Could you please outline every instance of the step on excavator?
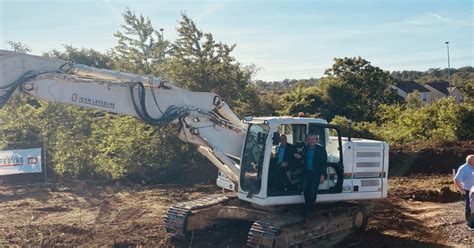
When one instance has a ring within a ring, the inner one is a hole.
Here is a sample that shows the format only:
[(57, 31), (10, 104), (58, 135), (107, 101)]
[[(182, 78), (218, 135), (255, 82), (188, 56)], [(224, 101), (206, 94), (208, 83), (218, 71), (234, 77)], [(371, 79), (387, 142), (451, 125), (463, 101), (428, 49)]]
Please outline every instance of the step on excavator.
[[(218, 95), (208, 92), (194, 92), (183, 89), (161, 78), (100, 69), (66, 61), (0, 50), (0, 107), (4, 106), (13, 95), (22, 93), (47, 101), (67, 104), (125, 115), (134, 117), (150, 125), (174, 124), (177, 128), (177, 135), (182, 141), (194, 144), (199, 152), (219, 169), (216, 184), (224, 190), (222, 194), (209, 195), (199, 199), (175, 204), (169, 208), (164, 219), (164, 225), (169, 235), (176, 238), (185, 238), (191, 233), (229, 219), (253, 222), (248, 234), (247, 245), (253, 247), (280, 247), (311, 246), (335, 242), (348, 235), (365, 229), (368, 219), (367, 206), (387, 197), (388, 157), (388, 144), (381, 141), (341, 137), (341, 130), (339, 126), (328, 124), (324, 119), (299, 117), (247, 117), (240, 119)], [(310, 134), (317, 137), (318, 144), (324, 147), (327, 153), (327, 173), (319, 187), (316, 203), (316, 212), (308, 219), (303, 219), (304, 196), (302, 186), (303, 166), (293, 166), (284, 173), (275, 173), (277, 152), (282, 133), (299, 152), (305, 145), (305, 137)], [(279, 184), (281, 177), (285, 177), (285, 184)]]

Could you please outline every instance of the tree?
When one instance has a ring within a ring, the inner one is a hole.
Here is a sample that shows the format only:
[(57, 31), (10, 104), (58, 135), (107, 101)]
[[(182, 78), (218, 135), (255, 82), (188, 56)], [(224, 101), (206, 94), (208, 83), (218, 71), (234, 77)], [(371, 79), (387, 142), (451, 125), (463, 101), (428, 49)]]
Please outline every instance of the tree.
[(96, 67), (96, 68), (111, 69), (109, 65), (112, 60), (111, 54), (102, 53), (93, 49), (81, 48), (76, 48), (70, 45), (64, 45), (64, 51), (57, 50), (55, 49), (50, 51), (43, 54), (44, 57), (53, 58), (57, 58), (69, 61), (80, 64)]
[(379, 104), (395, 102), (395, 94), (391, 87), (395, 82), (393, 78), (386, 72), (377, 67), (371, 65), (370, 62), (359, 57), (355, 58), (346, 58), (336, 58), (335, 62), (331, 68), (327, 69), (325, 73), (326, 77), (321, 81), (322, 98), (326, 103), (327, 109), (325, 115), (326, 118), (331, 119), (336, 115), (340, 115), (345, 116), (354, 120), (365, 120), (369, 121), (374, 120), (375, 113)]
[(415, 90), (414, 92), (408, 94), (406, 98), (405, 97), (406, 105), (407, 107), (412, 108), (419, 108), (422, 106), (421, 95), (419, 91)]
[(159, 70), (159, 64), (164, 60), (168, 43), (162, 36), (153, 26), (150, 20), (142, 15), (137, 15), (128, 8), (123, 15), (125, 24), (121, 25), (123, 32), (118, 31), (113, 35), (118, 38), (118, 44), (113, 50), (113, 67), (119, 70), (141, 74), (157, 74)]
[(165, 63), (163, 71), (166, 78), (189, 90), (194, 91), (214, 92), (219, 95), (232, 106), (233, 110), (239, 114), (252, 114), (259, 113), (260, 109), (259, 99), (255, 85), (251, 84), (251, 79), (255, 71), (254, 66), (244, 66), (235, 60), (235, 58), (231, 55), (236, 45), (230, 45), (215, 41), (211, 33), (205, 33), (197, 28), (196, 24), (185, 14), (181, 14), (182, 19), (177, 29), (178, 33), (178, 37), (176, 41), (172, 43), (169, 52), (169, 58)]
[(25, 53), (30, 53), (31, 51), (30, 47), (26, 45), (21, 42), (9, 41), (7, 41), (7, 43), (10, 47), (10, 49), (16, 52)]
[(278, 113), (285, 115), (291, 115), (296, 116), (299, 112), (303, 112), (309, 116), (319, 117), (324, 108), (325, 104), (322, 100), (320, 90), (316, 87), (311, 87), (305, 88), (303, 84), (301, 84), (295, 88), (291, 91), (283, 95), (280, 99), (280, 105), (282, 108)]
[(472, 80), (467, 81), (461, 89), (462, 92), (465, 97), (464, 98), (465, 101), (474, 102), (474, 79), (470, 79)]

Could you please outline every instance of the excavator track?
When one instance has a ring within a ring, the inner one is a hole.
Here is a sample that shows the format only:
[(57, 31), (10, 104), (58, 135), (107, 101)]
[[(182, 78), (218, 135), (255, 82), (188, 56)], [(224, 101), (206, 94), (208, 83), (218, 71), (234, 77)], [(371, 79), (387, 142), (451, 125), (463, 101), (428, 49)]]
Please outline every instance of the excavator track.
[(164, 223), (165, 229), (170, 236), (177, 238), (185, 238), (187, 235), (188, 218), (193, 215), (193, 213), (199, 210), (215, 206), (236, 198), (236, 195), (226, 194), (213, 194), (205, 197), (190, 201), (178, 203), (174, 205), (169, 208), (164, 219)]
[(280, 227), (272, 225), (272, 224), (265, 221), (257, 221), (253, 223), (253, 224), (249, 232), (247, 244), (248, 247), (274, 247), (275, 243), (275, 239), (280, 232)]
[(341, 240), (345, 236), (365, 227), (367, 220), (367, 213), (365, 208), (362, 204), (349, 203), (344, 204), (320, 206), (320, 208), (310, 219), (305, 220), (299, 215), (292, 214), (261, 220), (254, 222), (249, 232), (247, 243), (247, 247), (309, 247), (317, 245), (319, 247), (331, 246)]
[(287, 208), (268, 210), (257, 209), (249, 205), (240, 205), (235, 195), (227, 194), (215, 194), (191, 201), (178, 203), (169, 208), (164, 219), (165, 230), (171, 237), (180, 239), (187, 238), (192, 231), (204, 229), (225, 219), (238, 219), (254, 222), (248, 234), (247, 247), (315, 247), (330, 247), (340, 241), (346, 236), (356, 231), (365, 229), (367, 222), (367, 211), (364, 204), (347, 202), (343, 203), (317, 204), (317, 212), (309, 219), (304, 219), (302, 215), (303, 206), (294, 206)]

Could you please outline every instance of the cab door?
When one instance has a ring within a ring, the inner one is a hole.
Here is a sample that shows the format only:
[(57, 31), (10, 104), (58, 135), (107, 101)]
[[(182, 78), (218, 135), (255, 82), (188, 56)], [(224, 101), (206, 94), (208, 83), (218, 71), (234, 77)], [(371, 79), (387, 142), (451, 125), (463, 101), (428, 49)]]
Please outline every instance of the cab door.
[(342, 143), (340, 127), (335, 125), (317, 123), (309, 124), (308, 130), (308, 134), (314, 134), (318, 138), (317, 142), (325, 148), (328, 155), (327, 158), (327, 176), (324, 183), (319, 187), (318, 193), (324, 194), (327, 193), (341, 193), (343, 188), (344, 172), (342, 148)]

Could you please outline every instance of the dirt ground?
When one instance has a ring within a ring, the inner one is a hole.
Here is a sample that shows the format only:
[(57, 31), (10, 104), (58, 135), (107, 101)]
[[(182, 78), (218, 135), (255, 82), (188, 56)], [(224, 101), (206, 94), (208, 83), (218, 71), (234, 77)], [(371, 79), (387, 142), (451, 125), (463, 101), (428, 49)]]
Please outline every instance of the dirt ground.
[[(193, 199), (221, 191), (213, 185), (201, 184), (185, 186), (178, 185), (130, 186), (115, 185), (111, 186), (96, 186), (77, 182), (57, 184), (16, 186), (0, 186), (0, 246), (81, 246), (85, 247), (102, 246), (127, 247), (131, 246), (166, 247), (245, 247), (247, 234), (251, 223), (236, 221), (229, 221), (207, 230), (196, 232), (189, 243), (175, 243), (166, 235), (163, 225), (163, 217), (168, 207), (174, 203)], [(390, 179), (389, 198), (377, 202), (372, 212), (367, 231), (358, 236), (347, 239), (341, 246), (354, 247), (474, 247), (474, 234), (467, 231), (463, 218), (463, 207), (459, 194), (455, 192), (449, 175), (418, 175), (410, 177), (395, 177)]]

